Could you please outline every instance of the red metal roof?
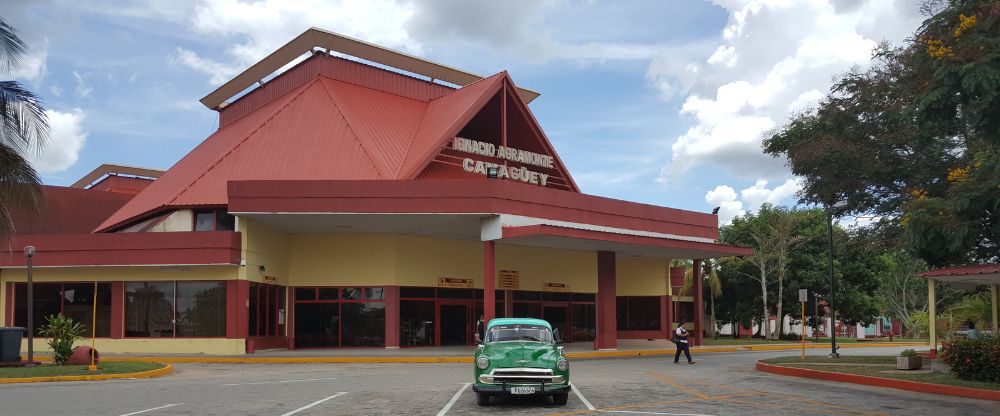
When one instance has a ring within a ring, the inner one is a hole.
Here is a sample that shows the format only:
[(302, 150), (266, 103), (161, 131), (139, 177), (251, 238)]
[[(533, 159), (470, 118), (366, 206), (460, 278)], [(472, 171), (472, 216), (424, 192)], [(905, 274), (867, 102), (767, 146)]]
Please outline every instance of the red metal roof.
[(980, 265), (972, 265), (953, 267), (941, 268), (921, 273), (921, 277), (957, 276), (968, 276), (986, 274), (1000, 273), (1000, 264), (982, 264)]
[(43, 186), (46, 205), (40, 213), (33, 213), (23, 210), (12, 210), (12, 217), (16, 234), (89, 233), (99, 224), (124, 205), (132, 198), (132, 194), (110, 192), (99, 190), (52, 186)]
[[(233, 180), (339, 180), (412, 179), (417, 177), (450, 140), (506, 83), (513, 85), (506, 71), (428, 101), (394, 93), (388, 88), (374, 88), (328, 77), (318, 71), (313, 79), (222, 127), (94, 230), (108, 231), (171, 207), (222, 206), (228, 204), (226, 182)], [(427, 82), (382, 70), (398, 82)]]
[(133, 195), (139, 193), (153, 182), (153, 179), (117, 175), (109, 174), (88, 189), (102, 191), (131, 194)]

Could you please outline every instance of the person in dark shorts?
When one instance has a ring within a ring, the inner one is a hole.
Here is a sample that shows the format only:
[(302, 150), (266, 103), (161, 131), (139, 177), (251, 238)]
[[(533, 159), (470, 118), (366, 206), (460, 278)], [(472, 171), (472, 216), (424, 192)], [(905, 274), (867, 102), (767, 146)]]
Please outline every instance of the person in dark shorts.
[(687, 359), (689, 364), (693, 364), (695, 363), (692, 359), (689, 350), (688, 338), (689, 334), (683, 327), (683, 323), (679, 323), (672, 338), (677, 348), (675, 353), (674, 364), (678, 364), (681, 353), (683, 352)]

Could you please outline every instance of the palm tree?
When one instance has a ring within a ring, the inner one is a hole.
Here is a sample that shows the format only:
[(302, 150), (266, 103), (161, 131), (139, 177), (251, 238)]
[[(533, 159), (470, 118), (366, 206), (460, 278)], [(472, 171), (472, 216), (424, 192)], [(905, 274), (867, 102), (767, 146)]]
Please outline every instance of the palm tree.
[[(42, 196), (41, 180), (25, 156), (30, 152), (37, 152), (47, 140), (49, 131), (45, 111), (40, 98), (16, 81), (0, 81), (0, 241), (5, 241), (15, 233), (11, 212), (14, 208), (38, 212), (43, 201)], [(18, 35), (16, 30), (0, 18), (0, 76), (7, 76), (19, 65), (26, 51), (25, 45)]]
[[(715, 318), (714, 299), (722, 295), (722, 284), (717, 272), (715, 265), (711, 259), (702, 259), (703, 269), (708, 272), (703, 274), (703, 279), (707, 279), (707, 284), (710, 294), (710, 333), (714, 340), (718, 337), (715, 324), (716, 320)], [(686, 295), (694, 285), (693, 276), (693, 268), (688, 268), (685, 273), (684, 284), (680, 292), (682, 296)]]

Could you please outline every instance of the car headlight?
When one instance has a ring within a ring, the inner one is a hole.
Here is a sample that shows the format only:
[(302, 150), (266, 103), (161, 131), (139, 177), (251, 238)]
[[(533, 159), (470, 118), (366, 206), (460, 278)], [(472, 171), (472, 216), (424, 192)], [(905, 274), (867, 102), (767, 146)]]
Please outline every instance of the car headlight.
[(561, 359), (557, 361), (556, 368), (560, 371), (567, 371), (569, 367), (569, 362), (565, 359)]
[(487, 357), (483, 356), (480, 356), (476, 361), (477, 367), (482, 370), (484, 370), (489, 367), (489, 361)]

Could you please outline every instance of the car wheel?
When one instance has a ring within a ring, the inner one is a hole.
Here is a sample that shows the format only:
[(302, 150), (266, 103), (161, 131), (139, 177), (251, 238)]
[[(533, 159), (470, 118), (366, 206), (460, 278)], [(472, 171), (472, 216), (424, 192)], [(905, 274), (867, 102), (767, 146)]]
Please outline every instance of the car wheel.
[(477, 392), (477, 404), (481, 406), (485, 406), (490, 404), (490, 395), (486, 393), (481, 392)]
[(555, 394), (552, 396), (554, 404), (562, 406), (562, 405), (566, 405), (568, 398), (568, 393), (561, 393), (559, 394)]

